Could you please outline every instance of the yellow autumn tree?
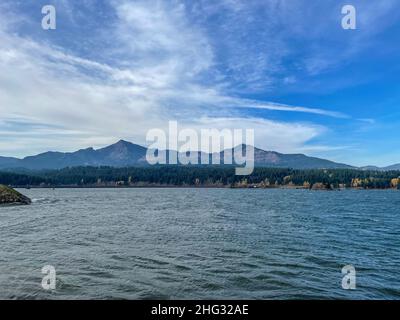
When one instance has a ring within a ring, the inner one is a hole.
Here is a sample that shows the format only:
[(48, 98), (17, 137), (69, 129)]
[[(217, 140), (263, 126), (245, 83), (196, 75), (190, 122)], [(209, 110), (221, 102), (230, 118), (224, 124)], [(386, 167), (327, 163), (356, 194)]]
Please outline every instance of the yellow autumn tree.
[(391, 180), (391, 187), (393, 188), (397, 188), (399, 186), (400, 182), (400, 178), (395, 178)]

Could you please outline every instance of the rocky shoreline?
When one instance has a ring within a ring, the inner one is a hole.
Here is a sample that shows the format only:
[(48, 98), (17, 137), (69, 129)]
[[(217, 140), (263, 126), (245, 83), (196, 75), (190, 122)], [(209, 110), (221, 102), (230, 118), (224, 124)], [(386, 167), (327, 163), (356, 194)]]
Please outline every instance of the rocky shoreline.
[(3, 205), (27, 205), (31, 204), (31, 199), (22, 194), (15, 190), (9, 187), (4, 185), (0, 185), (0, 206)]
[(178, 185), (170, 184), (144, 183), (133, 183), (135, 184), (125, 185), (112, 184), (104, 185), (91, 184), (81, 185), (74, 184), (68, 185), (29, 185), (13, 186), (13, 188), (26, 189), (100, 189), (138, 189), (145, 188), (143, 189), (160, 188), (182, 188), (205, 189), (290, 189), (309, 190), (316, 191), (320, 190), (324, 191), (353, 190), (400, 190), (400, 188), (368, 188), (349, 186), (342, 186), (336, 187), (330, 184), (318, 183), (307, 185), (271, 185), (267, 186), (258, 184), (236, 185), (228, 184), (199, 184), (201, 185), (187, 184)]

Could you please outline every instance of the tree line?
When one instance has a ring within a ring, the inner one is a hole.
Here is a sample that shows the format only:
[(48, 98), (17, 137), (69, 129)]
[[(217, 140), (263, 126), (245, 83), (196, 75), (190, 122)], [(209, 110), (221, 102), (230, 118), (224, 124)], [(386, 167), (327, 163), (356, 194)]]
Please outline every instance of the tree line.
[(253, 173), (248, 176), (236, 176), (234, 167), (210, 166), (178, 166), (129, 167), (125, 168), (105, 167), (77, 167), (53, 170), (14, 172), (0, 172), (0, 184), (23, 187), (48, 186), (52, 187), (73, 186), (96, 186), (100, 187), (115, 186), (150, 186), (154, 185), (167, 186), (219, 186), (242, 187), (263, 187), (292, 186), (311, 187), (316, 184), (321, 184), (333, 188), (345, 187), (368, 188), (400, 188), (400, 171), (367, 171), (352, 169), (330, 169), (302, 170), (279, 168), (255, 168)]

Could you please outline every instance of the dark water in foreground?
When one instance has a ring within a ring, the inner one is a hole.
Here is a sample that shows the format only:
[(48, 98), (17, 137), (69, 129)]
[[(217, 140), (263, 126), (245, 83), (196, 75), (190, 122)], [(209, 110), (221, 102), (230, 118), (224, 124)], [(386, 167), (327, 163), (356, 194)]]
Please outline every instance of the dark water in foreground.
[[(35, 200), (31, 206), (0, 208), (0, 298), (69, 299), (87, 298), (146, 299), (231, 299), (294, 299), (301, 298), (320, 299), (333, 298), (356, 299), (400, 299), (400, 191), (362, 191), (316, 192), (300, 190), (164, 189), (33, 189), (21, 191)], [(57, 289), (52, 292), (41, 289), (41, 267), (52, 264), (57, 270)], [(357, 290), (343, 290), (341, 268), (350, 263), (357, 269)]]

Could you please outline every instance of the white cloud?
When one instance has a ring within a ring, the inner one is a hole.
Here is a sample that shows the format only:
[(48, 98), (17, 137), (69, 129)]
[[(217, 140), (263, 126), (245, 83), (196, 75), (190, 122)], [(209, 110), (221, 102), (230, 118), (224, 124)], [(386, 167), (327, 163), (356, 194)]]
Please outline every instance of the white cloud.
[(285, 153), (298, 152), (303, 149), (306, 142), (324, 133), (326, 129), (322, 126), (302, 123), (290, 123), (257, 118), (237, 118), (233, 117), (227, 118), (216, 118), (202, 117), (195, 123), (191, 124), (191, 128), (199, 130), (202, 128), (214, 128), (220, 130), (225, 129), (240, 129), (244, 130), (249, 128), (254, 129), (256, 146), (265, 150), (271, 150)]

